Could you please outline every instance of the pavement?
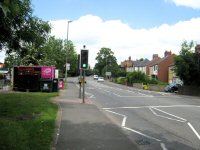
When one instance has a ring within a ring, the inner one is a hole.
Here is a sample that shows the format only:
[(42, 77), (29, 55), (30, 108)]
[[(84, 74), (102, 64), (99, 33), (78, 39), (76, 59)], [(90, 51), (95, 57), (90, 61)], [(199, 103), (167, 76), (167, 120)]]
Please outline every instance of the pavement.
[(128, 138), (128, 137), (120, 127), (113, 123), (113, 121), (107, 117), (105, 113), (100, 109), (89, 99), (85, 98), (85, 104), (82, 103), (82, 99), (78, 98), (79, 94), (79, 89), (74, 83), (69, 81), (67, 88), (68, 89), (60, 90), (58, 101), (60, 108), (60, 118), (58, 122), (58, 127), (57, 137), (55, 143), (54, 149), (59, 150), (136, 150), (138, 149), (135, 143)]

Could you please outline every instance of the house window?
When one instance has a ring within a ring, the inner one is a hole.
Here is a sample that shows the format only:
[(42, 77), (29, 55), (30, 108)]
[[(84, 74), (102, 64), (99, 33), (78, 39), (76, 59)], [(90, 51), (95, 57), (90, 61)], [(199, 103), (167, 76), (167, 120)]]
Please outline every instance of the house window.
[(157, 71), (158, 69), (158, 65), (156, 65), (153, 67), (154, 71)]

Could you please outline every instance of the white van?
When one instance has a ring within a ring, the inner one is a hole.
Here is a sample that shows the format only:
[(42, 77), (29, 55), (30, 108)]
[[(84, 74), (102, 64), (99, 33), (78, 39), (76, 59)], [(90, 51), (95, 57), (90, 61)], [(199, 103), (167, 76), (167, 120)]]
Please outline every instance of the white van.
[(98, 80), (98, 75), (94, 75), (93, 78), (94, 80)]

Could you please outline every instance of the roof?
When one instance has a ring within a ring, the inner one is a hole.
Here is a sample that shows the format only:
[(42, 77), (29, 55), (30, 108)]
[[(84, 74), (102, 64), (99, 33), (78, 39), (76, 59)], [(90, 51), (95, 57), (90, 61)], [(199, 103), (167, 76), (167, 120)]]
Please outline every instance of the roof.
[(149, 61), (150, 60), (146, 59), (142, 61), (136, 61), (134, 64), (135, 67), (142, 67), (146, 66), (149, 62)]
[(156, 61), (149, 66), (152, 67), (152, 66), (160, 64), (160, 63), (169, 57), (173, 55), (174, 56), (176, 55), (174, 54), (170, 55), (167, 55), (169, 56), (163, 57), (163, 58)]

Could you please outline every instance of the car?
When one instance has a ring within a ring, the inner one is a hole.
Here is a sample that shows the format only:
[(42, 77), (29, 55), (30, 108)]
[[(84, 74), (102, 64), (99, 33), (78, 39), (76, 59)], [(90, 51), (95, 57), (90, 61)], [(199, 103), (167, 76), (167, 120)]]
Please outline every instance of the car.
[(182, 85), (180, 84), (174, 83), (170, 83), (172, 84), (167, 85), (164, 90), (166, 92), (177, 92), (178, 90)]
[(104, 82), (104, 78), (102, 77), (98, 77), (98, 80), (96, 81), (100, 82)]
[(93, 78), (94, 80), (98, 80), (98, 75), (94, 75)]

